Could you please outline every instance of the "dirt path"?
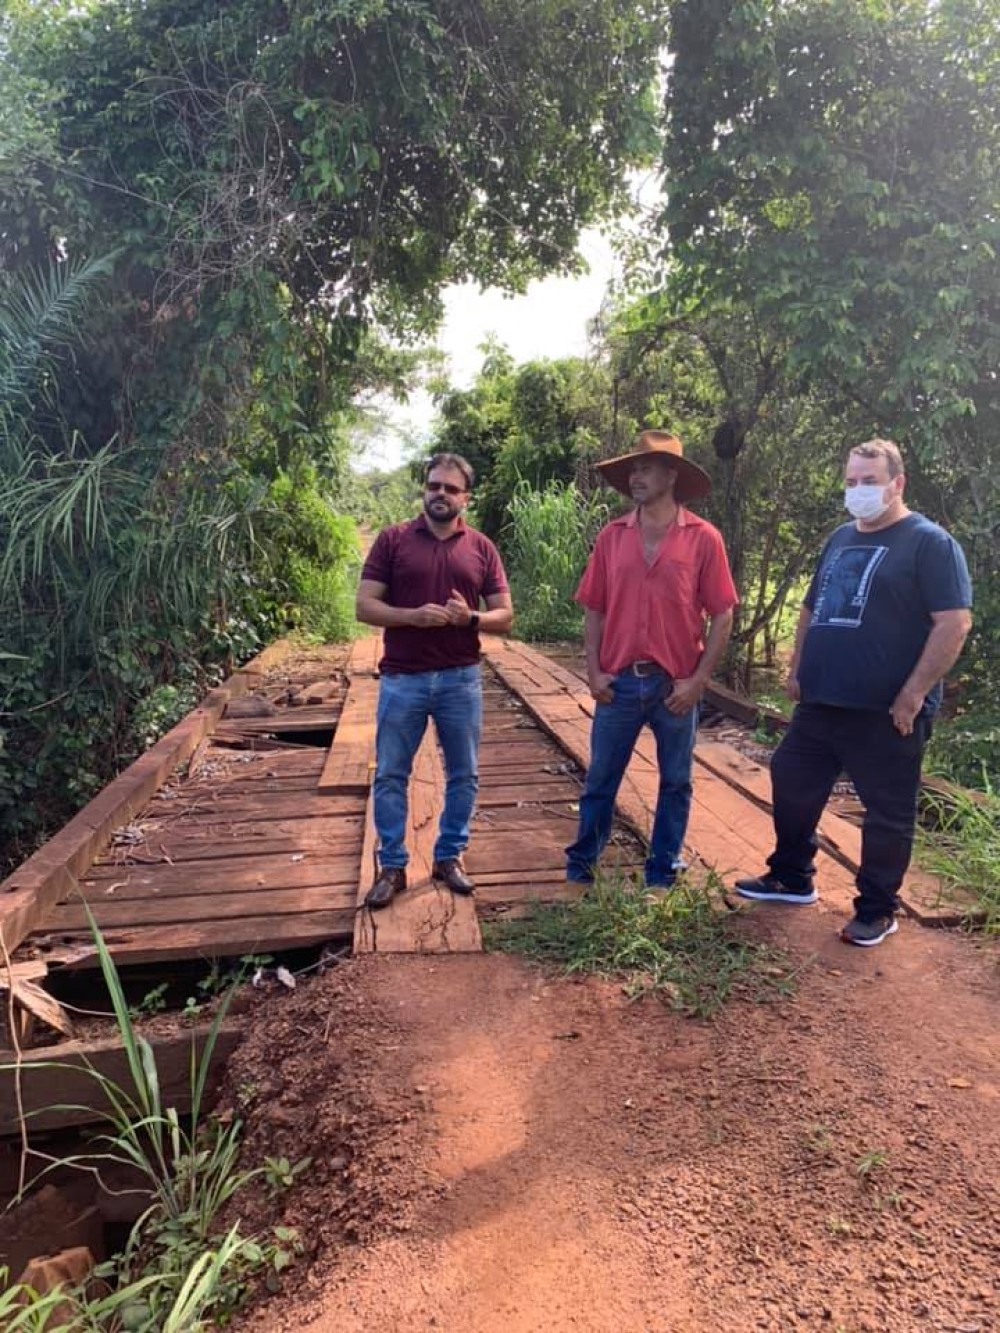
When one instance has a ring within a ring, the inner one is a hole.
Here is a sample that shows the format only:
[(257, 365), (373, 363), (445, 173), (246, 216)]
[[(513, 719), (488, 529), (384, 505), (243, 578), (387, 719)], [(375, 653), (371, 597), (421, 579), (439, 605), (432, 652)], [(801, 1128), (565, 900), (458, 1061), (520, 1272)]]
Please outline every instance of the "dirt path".
[(849, 950), (834, 935), (840, 917), (820, 909), (759, 909), (741, 927), (787, 945), (801, 966), (795, 997), (777, 1005), (735, 1005), (713, 1024), (687, 1020), (650, 1001), (631, 1006), (611, 983), (561, 981), (504, 956), (376, 959), (349, 963), (284, 1001), (266, 1002), (233, 1072), (253, 1151), (315, 1157), (285, 1213), (309, 1238), (310, 1254), (271, 1301), (247, 1315), (240, 1329), (476, 1333), (568, 1332), (743, 1333), (748, 1330), (945, 1331), (1000, 1330), (1000, 983), (996, 953), (965, 939), (906, 926), (880, 950)]

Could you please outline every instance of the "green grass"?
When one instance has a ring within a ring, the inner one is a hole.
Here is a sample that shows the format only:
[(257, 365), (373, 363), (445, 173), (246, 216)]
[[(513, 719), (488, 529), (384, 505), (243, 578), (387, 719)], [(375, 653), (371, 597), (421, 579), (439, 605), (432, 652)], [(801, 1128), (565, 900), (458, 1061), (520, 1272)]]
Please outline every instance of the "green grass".
[(969, 924), (981, 922), (985, 933), (1000, 934), (1000, 797), (992, 793), (972, 795), (957, 789), (947, 795), (924, 791), (921, 804), (928, 827), (918, 829), (917, 860), (923, 868), (940, 877), (945, 896), (958, 891), (972, 895), (974, 903), (969, 910)]
[(703, 1018), (715, 1014), (728, 999), (739, 997), (760, 1001), (782, 997), (790, 992), (794, 974), (786, 958), (773, 949), (742, 938), (735, 920), (721, 901), (721, 885), (713, 878), (703, 887), (681, 881), (671, 893), (649, 893), (623, 876), (600, 876), (593, 889), (573, 904), (540, 905), (529, 918), (487, 924), (485, 933), (488, 947), (559, 967), (566, 974), (583, 973), (621, 979), (630, 998), (656, 995), (682, 1013)]
[(289, 1188), (309, 1163), (271, 1157), (254, 1169), (239, 1165), (241, 1123), (211, 1117), (205, 1103), (212, 1055), (234, 991), (230, 989), (222, 999), (199, 1052), (192, 1041), (190, 1072), (190, 1109), (182, 1115), (164, 1100), (153, 1048), (137, 1028), (110, 953), (87, 908), (98, 956), (129, 1074), (120, 1085), (85, 1063), (94, 1085), (95, 1103), (109, 1126), (93, 1140), (85, 1153), (50, 1159), (38, 1178), (52, 1170), (70, 1166), (86, 1172), (99, 1182), (106, 1166), (128, 1168), (147, 1207), (130, 1232), (124, 1250), (94, 1270), (95, 1283), (62, 1289), (59, 1295), (73, 1314), (68, 1324), (49, 1322), (57, 1300), (8, 1283), (10, 1275), (0, 1270), (0, 1315), (11, 1315), (0, 1327), (51, 1333), (195, 1333), (226, 1322), (244, 1301), (253, 1280), (273, 1280), (301, 1254), (302, 1244), (294, 1229), (277, 1227), (272, 1235), (259, 1238), (241, 1236), (238, 1223), (224, 1232), (220, 1220), (226, 1205), (239, 1192), (261, 1177), (269, 1189)]

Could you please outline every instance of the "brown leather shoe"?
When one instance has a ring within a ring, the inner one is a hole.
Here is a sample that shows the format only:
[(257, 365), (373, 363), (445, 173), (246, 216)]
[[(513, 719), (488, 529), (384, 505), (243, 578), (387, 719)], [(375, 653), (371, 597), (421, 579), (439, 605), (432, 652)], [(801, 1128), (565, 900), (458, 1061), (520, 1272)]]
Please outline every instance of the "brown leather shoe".
[(382, 867), (365, 899), (365, 906), (374, 910), (381, 909), (389, 905), (397, 893), (403, 892), (406, 888), (406, 872), (404, 868), (396, 867)]
[(451, 858), (432, 864), (432, 878), (442, 882), (454, 893), (462, 895), (471, 895), (474, 891), (474, 884), (465, 873), (459, 858)]

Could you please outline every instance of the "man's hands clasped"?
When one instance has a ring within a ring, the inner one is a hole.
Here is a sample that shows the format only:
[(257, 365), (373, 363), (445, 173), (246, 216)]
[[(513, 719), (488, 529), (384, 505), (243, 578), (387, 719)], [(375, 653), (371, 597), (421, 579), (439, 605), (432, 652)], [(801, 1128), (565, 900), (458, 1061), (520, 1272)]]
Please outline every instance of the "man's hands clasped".
[(447, 626), (462, 627), (470, 625), (473, 612), (459, 591), (452, 589), (448, 601), (443, 606), (436, 603), (428, 603), (413, 609), (410, 614), (410, 627), (427, 629)]

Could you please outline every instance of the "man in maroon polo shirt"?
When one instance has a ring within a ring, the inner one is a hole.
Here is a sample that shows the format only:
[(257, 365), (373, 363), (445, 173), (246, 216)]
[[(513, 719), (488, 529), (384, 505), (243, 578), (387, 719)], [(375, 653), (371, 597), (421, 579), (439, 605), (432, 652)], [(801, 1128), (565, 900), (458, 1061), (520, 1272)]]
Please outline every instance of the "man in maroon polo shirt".
[(461, 865), (478, 788), (478, 751), (482, 721), (479, 632), (508, 633), (513, 617), (507, 578), (494, 543), (463, 521), (474, 478), (471, 466), (458, 454), (440, 453), (429, 460), (425, 477), (422, 515), (380, 532), (363, 566), (356, 602), (356, 619), (384, 629), (384, 652), (380, 665), (373, 809), (379, 845), (379, 869), (365, 900), (370, 909), (384, 908), (406, 885), (407, 791), (413, 760), (431, 717), (443, 752), (446, 777), (445, 801), (433, 854), (433, 876), (457, 893), (470, 894), (474, 887)]
[(646, 887), (656, 890), (672, 887), (679, 869), (691, 802), (691, 769), (699, 700), (728, 642), (737, 595), (720, 532), (684, 507), (686, 502), (709, 494), (711, 482), (704, 470), (683, 457), (681, 441), (662, 431), (644, 431), (631, 453), (597, 464), (605, 480), (637, 502), (636, 510), (608, 524), (599, 535), (575, 597), (585, 608), (584, 641), (590, 690), (596, 702), (591, 735), (591, 752), (576, 841), (567, 848), (567, 880), (588, 885), (611, 832), (615, 798), (640, 731), (648, 723), (656, 740), (660, 782), (645, 872)]

